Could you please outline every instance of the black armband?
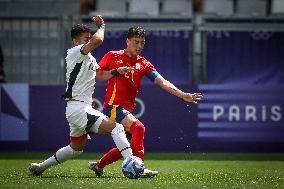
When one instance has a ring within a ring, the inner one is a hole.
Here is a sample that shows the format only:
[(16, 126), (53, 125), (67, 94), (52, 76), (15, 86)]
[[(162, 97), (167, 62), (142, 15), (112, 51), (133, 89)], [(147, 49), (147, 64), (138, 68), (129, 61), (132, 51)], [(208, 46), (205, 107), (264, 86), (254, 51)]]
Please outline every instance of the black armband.
[(117, 69), (112, 69), (114, 70), (110, 70), (112, 71), (110, 72), (113, 76), (118, 75), (120, 74)]

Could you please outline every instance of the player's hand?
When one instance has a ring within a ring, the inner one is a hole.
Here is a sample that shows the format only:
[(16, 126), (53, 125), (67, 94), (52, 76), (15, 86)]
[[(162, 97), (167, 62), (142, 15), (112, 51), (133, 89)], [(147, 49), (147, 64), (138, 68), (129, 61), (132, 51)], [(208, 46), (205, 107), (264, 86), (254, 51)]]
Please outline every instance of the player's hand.
[(94, 16), (92, 19), (97, 27), (99, 27), (104, 24), (104, 21), (101, 15), (96, 15), (98, 16)]
[(117, 70), (119, 73), (120, 74), (124, 74), (130, 72), (131, 70), (135, 70), (134, 69), (133, 67), (124, 66), (122, 67), (117, 68)]
[(200, 99), (201, 101), (202, 95), (201, 93), (184, 93), (186, 94), (182, 97), (183, 99), (184, 100), (188, 102), (191, 102), (197, 104)]

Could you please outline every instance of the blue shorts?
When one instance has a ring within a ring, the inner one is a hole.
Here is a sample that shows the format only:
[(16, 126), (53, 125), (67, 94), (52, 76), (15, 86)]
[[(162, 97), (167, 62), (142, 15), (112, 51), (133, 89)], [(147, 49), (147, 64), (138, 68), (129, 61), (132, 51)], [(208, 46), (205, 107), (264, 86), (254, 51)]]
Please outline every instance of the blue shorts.
[(128, 114), (132, 114), (130, 112), (126, 110), (122, 107), (117, 105), (108, 105), (107, 107), (103, 109), (103, 113), (107, 116), (112, 120), (118, 123), (120, 123)]

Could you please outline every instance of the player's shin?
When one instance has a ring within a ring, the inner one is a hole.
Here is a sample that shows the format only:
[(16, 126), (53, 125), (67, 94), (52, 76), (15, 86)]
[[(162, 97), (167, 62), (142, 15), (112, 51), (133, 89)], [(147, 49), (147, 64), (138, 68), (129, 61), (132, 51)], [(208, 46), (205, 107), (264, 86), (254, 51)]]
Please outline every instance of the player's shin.
[(122, 156), (119, 150), (117, 149), (119, 148), (113, 148), (110, 150), (105, 154), (103, 156), (97, 163), (97, 164), (100, 168), (104, 168), (105, 166), (117, 161), (121, 158), (122, 158)]
[(132, 150), (128, 141), (126, 137), (126, 135), (123, 126), (120, 124), (116, 123), (116, 127), (112, 130), (111, 135), (117, 147), (121, 153), (124, 159), (132, 155)]
[(130, 143), (134, 155), (140, 157), (144, 162), (144, 138), (145, 128), (143, 124), (138, 120), (132, 124), (130, 128), (130, 133), (131, 131), (132, 137)]
[(73, 158), (81, 154), (84, 151), (77, 151), (73, 150), (69, 145), (60, 149), (52, 156), (46, 160), (44, 162), (40, 163), (40, 168), (44, 170), (52, 166), (63, 163), (64, 162), (69, 159)]

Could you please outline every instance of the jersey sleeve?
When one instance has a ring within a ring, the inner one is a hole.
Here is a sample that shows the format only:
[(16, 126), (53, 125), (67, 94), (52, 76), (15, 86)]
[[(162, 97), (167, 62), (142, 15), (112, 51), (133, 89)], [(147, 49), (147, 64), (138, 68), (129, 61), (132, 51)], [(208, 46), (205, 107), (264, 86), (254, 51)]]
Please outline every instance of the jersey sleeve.
[(87, 55), (83, 53), (82, 48), (83, 48), (85, 44), (81, 44), (83, 45), (79, 45), (72, 48), (67, 51), (66, 61), (69, 62), (74, 62), (79, 63), (86, 59), (87, 58), (89, 57)]
[(146, 70), (145, 74), (150, 80), (154, 82), (154, 81), (156, 78), (156, 77), (160, 75), (156, 70), (154, 66), (149, 62), (147, 60), (146, 65)]
[(109, 68), (110, 62), (109, 62), (112, 56), (113, 56), (111, 52), (107, 52), (109, 53), (106, 53), (100, 61), (99, 63), (99, 67), (98, 70), (109, 70)]

